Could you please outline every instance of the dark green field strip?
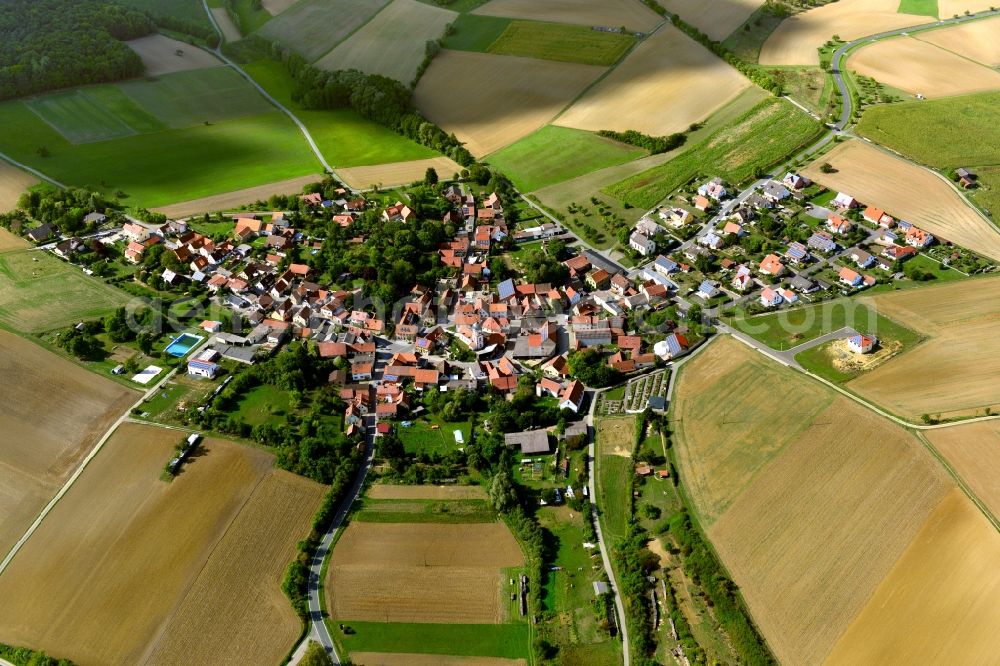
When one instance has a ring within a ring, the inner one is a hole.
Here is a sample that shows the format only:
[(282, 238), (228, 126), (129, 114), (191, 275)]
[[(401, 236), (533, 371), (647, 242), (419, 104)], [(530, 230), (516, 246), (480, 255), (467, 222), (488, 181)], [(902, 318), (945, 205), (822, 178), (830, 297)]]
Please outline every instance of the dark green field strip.
[[(525, 623), (493, 625), (483, 624), (445, 624), (360, 622), (338, 619), (332, 623), (339, 639), (349, 652), (390, 652), (495, 657), (514, 659), (527, 657), (529, 650), (529, 626)], [(339, 624), (349, 626), (355, 633), (346, 634), (337, 630)]]
[(352, 519), (363, 522), (396, 523), (486, 523), (495, 522), (497, 517), (486, 500), (407, 500), (385, 499), (366, 499), (361, 502), (360, 508), (353, 514)]

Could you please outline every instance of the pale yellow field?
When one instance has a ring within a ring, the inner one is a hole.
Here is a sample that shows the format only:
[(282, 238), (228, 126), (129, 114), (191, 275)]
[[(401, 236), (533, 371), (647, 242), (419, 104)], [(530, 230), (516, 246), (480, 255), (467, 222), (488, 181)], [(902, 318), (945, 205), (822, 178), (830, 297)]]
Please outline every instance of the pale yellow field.
[(276, 16), (289, 8), (296, 3), (297, 0), (262, 0), (261, 5), (272, 16)]
[(762, 65), (819, 65), (818, 49), (835, 34), (847, 41), (889, 30), (933, 22), (930, 17), (896, 13), (900, 0), (839, 0), (833, 3), (794, 15), (784, 20), (766, 41), (761, 50), (759, 60)]
[(738, 28), (763, 4), (765, 0), (658, 0), (659, 4), (672, 13), (678, 15), (686, 22), (698, 28), (715, 41), (722, 41)]
[[(805, 174), (817, 182), (830, 188), (849, 193), (865, 204), (878, 206), (898, 218), (905, 219), (939, 237), (975, 251), (994, 260), (1000, 260), (1000, 232), (969, 205), (950, 184), (934, 173), (878, 149), (861, 140), (850, 140), (842, 143), (803, 170)], [(821, 173), (820, 164), (829, 162), (838, 172), (829, 174)]]
[(965, 11), (976, 12), (987, 10), (997, 6), (995, 0), (938, 0), (938, 12), (940, 18), (950, 18), (954, 16), (963, 14)]
[[(155, 34), (126, 42), (128, 46), (140, 56), (145, 66), (145, 75), (150, 76), (158, 76), (174, 72), (208, 68), (221, 66), (222, 62), (206, 51), (191, 45), (160, 34)], [(182, 55), (177, 55), (178, 51), (182, 51)]]
[(661, 20), (659, 16), (637, 0), (546, 0), (542, 3), (538, 0), (493, 0), (471, 13), (492, 16), (584, 25), (588, 26), (619, 27), (623, 25), (629, 30), (647, 32), (652, 30)]
[(928, 43), (907, 37), (900, 37), (874, 43), (855, 52), (847, 61), (847, 66), (854, 71), (896, 88), (930, 98), (934, 98), (1000, 89), (1000, 72), (972, 62), (966, 58)]
[[(705, 525), (714, 522), (763, 468), (785, 447), (809, 427), (810, 421), (828, 405), (832, 398), (826, 389), (800, 375), (786, 370), (729, 336), (723, 336), (711, 343), (711, 348), (689, 361), (683, 368), (678, 390), (679, 399), (675, 408), (674, 426), (678, 436), (687, 444), (678, 449), (678, 462), (682, 477)], [(779, 391), (782, 399), (774, 399)]]
[(617, 68), (591, 89), (555, 121), (557, 125), (588, 130), (635, 130), (652, 135), (665, 135), (686, 130), (693, 123), (701, 121), (736, 97), (752, 84), (733, 68), (672, 26), (665, 26), (634, 49)]
[(475, 156), (482, 157), (518, 140), (546, 124), (606, 69), (601, 67), (481, 53), (443, 50), (433, 61), (416, 88), (413, 101), (427, 117), (448, 132), (455, 134)]
[(11, 232), (6, 229), (0, 228), (0, 253), (15, 250), (23, 250), (31, 245), (27, 240)]
[(14, 334), (0, 330), (0, 374), (3, 378), (5, 400), (0, 417), (0, 510), (0, 560), (8, 552), (104, 433), (140, 397), (137, 392), (92, 373)]
[(881, 314), (929, 337), (926, 342), (847, 383), (849, 389), (899, 415), (916, 421), (924, 414), (959, 415), (975, 413), (987, 406), (1000, 407), (1000, 336), (996, 335), (1000, 316), (1000, 278), (992, 278), (955, 282), (918, 289), (881, 294), (865, 301)]
[(185, 589), (194, 582), (199, 569), (269, 464), (267, 454), (229, 444), (210, 445), (209, 454), (197, 458), (170, 484), (159, 480), (160, 472), (184, 433), (159, 428), (125, 424), (108, 443), (19, 553), (0, 580), (0, 640), (45, 649), (83, 663), (122, 664), (136, 662), (169, 615)]
[(352, 167), (338, 169), (337, 173), (348, 186), (357, 189), (365, 189), (374, 185), (391, 186), (408, 184), (423, 179), (428, 168), (434, 168), (441, 179), (450, 178), (453, 174), (462, 172), (462, 167), (447, 157), (442, 156), (434, 158), (369, 166)]
[(397, 80), (408, 85), (412, 82), (423, 59), (427, 41), (439, 39), (444, 33), (445, 27), (457, 17), (458, 13), (413, 0), (394, 0), (390, 4), (346, 40), (315, 64), (319, 68), (332, 70), (357, 69), (369, 74), (380, 74)]
[[(1000, 18), (994, 18), (917, 34), (915, 38), (992, 67), (1000, 66)], [(939, 0), (939, 4), (945, 1)]]
[(509, 659), (490, 657), (472, 657), (407, 653), (351, 652), (352, 663), (358, 666), (525, 666), (526, 661), (522, 659)]
[[(805, 429), (755, 478), (708, 533), (746, 598), (751, 612), (783, 665), (818, 664), (842, 634), (950, 487), (947, 475), (912, 435), (845, 398), (839, 396), (823, 411), (806, 420)], [(768, 393), (769, 381), (746, 383), (745, 389)], [(766, 425), (757, 427), (754, 432), (766, 431)]]
[(366, 497), (373, 499), (400, 500), (447, 500), (486, 499), (486, 494), (484, 488), (480, 486), (440, 486), (416, 485), (373, 484), (366, 493)]
[(287, 195), (300, 194), (305, 185), (318, 182), (325, 177), (321, 174), (305, 176), (240, 190), (173, 204), (154, 209), (170, 218), (180, 218), (209, 212), (233, 210), (244, 204), (266, 199), (275, 194)]
[(214, 550), (150, 654), (147, 664), (169, 664), (280, 663), (299, 636), (301, 622), (280, 587), (284, 571), (296, 555), (296, 543), (310, 532), (313, 515), (320, 503), (325, 486), (282, 470), (271, 471), (260, 483)]
[(35, 176), (23, 171), (0, 159), (0, 213), (10, 212), (14, 209), (20, 196), (30, 187), (40, 182)]
[(218, 25), (223, 35), (225, 41), (234, 42), (243, 39), (239, 29), (230, 16), (225, 7), (215, 7), (210, 10)]
[(959, 490), (952, 490), (940, 504), (825, 661), (830, 666), (854, 666), (858, 664), (908, 665), (913, 664), (993, 664), (1000, 651), (1000, 584), (1000, 535), (994, 527)]
[(1000, 515), (1000, 421), (993, 420), (925, 431), (924, 435), (946, 459), (972, 491), (994, 516)]
[(326, 592), (332, 617), (348, 620), (408, 622), (493, 624), (505, 621), (501, 568), (523, 565), (523, 554), (504, 523), (450, 524), (370, 523), (356, 522), (349, 526), (333, 551), (326, 580)]

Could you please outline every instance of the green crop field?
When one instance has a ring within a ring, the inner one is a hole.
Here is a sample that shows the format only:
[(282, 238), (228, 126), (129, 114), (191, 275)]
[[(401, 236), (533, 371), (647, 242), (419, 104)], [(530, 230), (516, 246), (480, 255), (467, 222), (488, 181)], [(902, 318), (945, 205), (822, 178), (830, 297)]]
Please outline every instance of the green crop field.
[(27, 100), (25, 103), (27, 107), (55, 129), (70, 142), (75, 144), (106, 140), (134, 134), (134, 130), (116, 115), (81, 91), (70, 91)]
[(367, 22), (388, 4), (389, 0), (302, 0), (270, 21), (260, 31), (260, 35), (295, 51), (311, 62), (318, 60), (339, 43)]
[(429, 654), (443, 654), (465, 656), (488, 656), (512, 659), (524, 658), (529, 642), (529, 625), (523, 622), (497, 625), (483, 624), (383, 623), (337, 620), (350, 627), (355, 633), (343, 634), (335, 626), (330, 629), (350, 652), (395, 652)]
[(98, 318), (110, 313), (117, 307), (126, 303), (130, 297), (125, 293), (97, 279), (85, 275), (80, 269), (62, 261), (45, 252), (29, 250), (0, 253), (0, 323), (21, 332), (36, 333), (74, 324), (84, 319)]
[(614, 33), (599, 32), (584, 26), (542, 23), (531, 21), (513, 21), (498, 39), (485, 50), (490, 53), (596, 65), (610, 66), (619, 60), (636, 41), (632, 36)]
[(754, 177), (758, 173), (777, 164), (817, 138), (823, 126), (785, 100), (767, 100), (711, 136), (668, 162), (611, 185), (605, 189), (608, 194), (639, 208), (649, 209), (670, 193), (696, 177), (720, 176), (731, 183), (737, 184)]
[(291, 99), (293, 82), (282, 62), (262, 61), (243, 66), (245, 70), (263, 87), (280, 102), (288, 106), (307, 127), (328, 161), (335, 167), (363, 166), (436, 157), (438, 153), (361, 117), (351, 109), (341, 109), (330, 111), (312, 111), (303, 109)]
[(144, 10), (154, 16), (164, 16), (189, 22), (205, 29), (211, 29), (211, 24), (200, 0), (115, 0), (119, 4)]
[(486, 52), (489, 48), (504, 32), (511, 23), (512, 19), (471, 14), (461, 14), (456, 19), (442, 41), (442, 47), (448, 49), (482, 52)]
[(252, 116), (277, 111), (274, 107), (235, 71), (227, 67), (211, 68), (173, 73), (161, 76), (154, 80), (135, 81), (119, 84), (123, 91), (133, 102), (170, 128), (181, 128), (204, 123), (212, 123), (241, 117)]
[(928, 16), (938, 18), (938, 0), (901, 0), (898, 11), (898, 13)]
[(927, 101), (917, 101), (874, 106), (866, 110), (857, 128), (859, 134), (899, 152), (919, 162), (938, 168), (956, 168), (962, 166), (1000, 164), (1000, 153), (996, 148), (1000, 143), (1000, 92), (991, 92)]
[(436, 501), (426, 500), (375, 499), (367, 498), (362, 500), (358, 509), (352, 515), (350, 519), (363, 522), (415, 523), (488, 523), (497, 521), (497, 515), (486, 500), (465, 499)]
[(1000, 167), (994, 166), (975, 169), (978, 176), (978, 188), (969, 193), (970, 197), (981, 207), (990, 212), (994, 220), (1000, 219)]
[(576, 177), (596, 170), (630, 161), (646, 154), (645, 150), (611, 140), (586, 131), (553, 126), (546, 126), (488, 157), (487, 161), (511, 178), (522, 191), (531, 191)]
[(167, 125), (156, 117), (152, 112), (139, 106), (139, 104), (127, 95), (123, 86), (128, 84), (110, 84), (90, 87), (79, 89), (78, 93), (85, 96), (117, 117), (126, 124), (136, 133), (148, 133), (167, 129)]

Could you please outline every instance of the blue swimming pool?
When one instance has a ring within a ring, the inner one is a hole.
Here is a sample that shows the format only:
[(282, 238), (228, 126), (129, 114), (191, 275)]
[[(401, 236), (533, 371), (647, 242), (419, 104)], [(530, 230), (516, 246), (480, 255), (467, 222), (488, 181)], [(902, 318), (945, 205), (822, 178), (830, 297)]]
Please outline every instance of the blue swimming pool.
[(204, 338), (202, 337), (184, 333), (173, 340), (165, 349), (166, 353), (179, 358), (185, 355)]

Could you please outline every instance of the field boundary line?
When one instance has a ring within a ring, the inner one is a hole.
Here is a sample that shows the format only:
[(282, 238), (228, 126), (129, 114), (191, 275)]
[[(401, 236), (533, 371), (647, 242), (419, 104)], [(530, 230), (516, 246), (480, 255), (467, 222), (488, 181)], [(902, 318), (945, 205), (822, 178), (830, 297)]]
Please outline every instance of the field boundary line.
[[(139, 399), (128, 408), (109, 428), (53, 498), (49, 501), (26, 531), (8, 552), (0, 564), (0, 576), (4, 573), (19, 551), (35, 532), (55, 506), (67, 493), (82, 474), (89, 464), (103, 448), (106, 443), (123, 423), (127, 422), (132, 409), (137, 407), (159, 390), (161, 386), (177, 372), (181, 365), (168, 373), (153, 386), (141, 395)], [(205, 340), (191, 349), (193, 353), (209, 342)]]
[[(328, 56), (339, 46), (345, 43), (355, 34), (363, 28), (385, 10), (392, 4), (392, 0), (389, 0), (386, 4), (341, 39), (335, 43), (326, 51), (309, 63), (313, 66)], [(432, 6), (444, 8), (439, 5), (432, 5)], [(442, 45), (441, 49), (445, 48)]]
[(931, 441), (927, 439), (924, 433), (919, 431), (914, 434), (928, 451), (939, 463), (952, 478), (960, 489), (980, 510), (999, 533), (1000, 531), (1000, 521), (971, 488)]
[(68, 186), (36, 169), (14, 159), (5, 153), (0, 152), (0, 159), (47, 182), (61, 189), (67, 189)]

